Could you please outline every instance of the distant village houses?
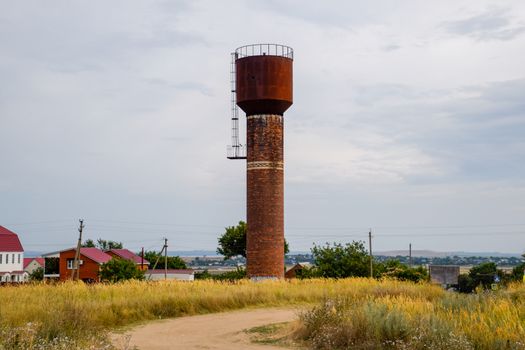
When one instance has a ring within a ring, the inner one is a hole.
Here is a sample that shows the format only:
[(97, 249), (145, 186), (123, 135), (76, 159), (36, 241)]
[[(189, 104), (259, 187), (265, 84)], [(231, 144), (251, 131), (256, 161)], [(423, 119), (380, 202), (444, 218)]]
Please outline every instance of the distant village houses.
[[(127, 249), (113, 249), (104, 251), (98, 248), (92, 247), (83, 247), (80, 249), (79, 270), (79, 279), (86, 282), (99, 282), (100, 278), (99, 274), (102, 265), (113, 259), (124, 259), (132, 261), (137, 265), (137, 268), (144, 271), (146, 279), (157, 280), (169, 279), (178, 280), (194, 280), (193, 270), (160, 270), (148, 270), (150, 262)], [(71, 279), (74, 268), (74, 264), (76, 248), (70, 248), (65, 250), (48, 253), (43, 255), (44, 261), (44, 279), (56, 279), (61, 281), (65, 281)]]
[[(39, 269), (43, 269), (43, 278), (64, 281), (71, 279), (74, 271), (76, 247), (48, 253), (36, 258), (25, 258), (23, 247), (17, 234), (0, 225), (0, 283), (17, 283), (29, 281), (29, 276)], [(81, 247), (79, 257), (79, 279), (86, 282), (100, 282), (100, 272), (102, 265), (113, 259), (122, 259), (129, 260), (135, 263), (138, 269), (144, 271), (146, 280), (163, 280), (163, 279), (190, 281), (194, 281), (194, 271), (190, 269), (150, 269), (150, 262), (138, 255), (127, 249), (117, 249), (103, 250), (93, 247)]]
[[(101, 266), (114, 258), (124, 259), (134, 261), (141, 269), (141, 266), (148, 266), (149, 262), (145, 260), (142, 264), (142, 258), (127, 249), (117, 249), (106, 251), (92, 247), (84, 247), (80, 249), (79, 270), (79, 279), (86, 282), (99, 282), (100, 278), (99, 274)], [(63, 281), (71, 279), (74, 268), (74, 264), (76, 248), (71, 248), (60, 251), (48, 253), (43, 255), (45, 259), (44, 279), (57, 279)]]
[(24, 259), (24, 250), (17, 234), (0, 225), (0, 282), (25, 282), (28, 278), (28, 273), (24, 271), (23, 265)]

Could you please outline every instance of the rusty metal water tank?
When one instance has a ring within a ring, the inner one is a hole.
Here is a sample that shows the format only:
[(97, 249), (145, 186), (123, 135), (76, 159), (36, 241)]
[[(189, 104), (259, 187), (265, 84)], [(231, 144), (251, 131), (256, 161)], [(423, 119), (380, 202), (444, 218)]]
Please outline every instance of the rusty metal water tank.
[(259, 44), (244, 46), (236, 50), (236, 88), (237, 104), (247, 115), (262, 114), (262, 113), (282, 115), (293, 104), (293, 50), (289, 47), (281, 45), (271, 44)]

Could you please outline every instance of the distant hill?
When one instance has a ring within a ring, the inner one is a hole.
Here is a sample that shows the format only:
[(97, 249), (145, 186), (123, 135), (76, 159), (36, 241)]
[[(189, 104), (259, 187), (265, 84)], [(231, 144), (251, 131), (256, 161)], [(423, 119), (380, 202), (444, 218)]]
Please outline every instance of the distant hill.
[[(465, 252), (461, 251), (455, 252), (440, 252), (428, 250), (412, 250), (412, 256), (417, 257), (445, 257), (449, 256), (470, 257), (474, 256), (481, 257), (520, 257), (520, 254), (505, 253), (497, 252)], [(374, 255), (391, 256), (391, 257), (400, 256), (409, 256), (409, 250), (394, 250), (392, 251), (380, 251), (374, 252)]]
[(39, 257), (44, 253), (40, 251), (24, 251), (24, 257), (29, 258)]
[[(412, 250), (412, 256), (417, 257), (445, 257), (449, 255), (449, 253), (447, 252), (439, 252), (427, 250)], [(378, 255), (391, 257), (400, 256), (408, 256), (410, 251), (406, 250), (393, 250), (391, 251), (376, 251), (375, 250), (374, 255)]]
[(168, 255), (170, 256), (191, 257), (200, 257), (207, 256), (212, 257), (217, 256), (219, 255), (215, 252), (217, 251), (201, 250), (192, 250), (188, 251), (168, 251)]

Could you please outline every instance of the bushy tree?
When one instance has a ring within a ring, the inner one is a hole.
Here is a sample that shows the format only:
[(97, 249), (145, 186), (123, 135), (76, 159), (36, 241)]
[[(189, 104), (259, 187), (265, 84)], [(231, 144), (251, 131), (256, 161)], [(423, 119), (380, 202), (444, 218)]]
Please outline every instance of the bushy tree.
[(95, 243), (92, 239), (88, 239), (84, 241), (81, 246), (84, 247), (88, 248), (92, 248), (96, 247)]
[(239, 256), (246, 257), (246, 223), (240, 220), (237, 226), (232, 226), (226, 227), (224, 234), (219, 237), (218, 241), (219, 245), (217, 249), (217, 253), (223, 255), (225, 260), (234, 257)]
[[(514, 281), (523, 281), (524, 274), (525, 268), (525, 262), (523, 262), (513, 268), (511, 275), (511, 279)], [(525, 258), (525, 254), (523, 254), (522, 257)]]
[(102, 240), (104, 239), (99, 238), (96, 243), (91, 239), (87, 239), (82, 245), (82, 247), (89, 247), (93, 248), (94, 247), (98, 248), (102, 250), (120, 249), (124, 248), (122, 242), (118, 242), (110, 240)]
[(29, 280), (32, 281), (42, 281), (44, 276), (44, 271), (43, 267), (39, 267), (29, 274)]
[(209, 279), (207, 280), (230, 281), (230, 282), (248, 278), (247, 277), (247, 274), (245, 269), (241, 267), (237, 267), (237, 269), (219, 274), (210, 274), (207, 269), (202, 272), (195, 274), (195, 279), (200, 280)]
[(505, 274), (502, 270), (499, 270), (494, 262), (485, 262), (471, 268), (468, 274), (463, 274), (459, 276), (458, 284), (459, 284), (459, 292), (469, 293), (480, 287), (484, 289), (489, 289), (495, 281), (495, 278), (498, 277), (500, 281), (500, 284), (505, 285), (510, 282), (513, 276)]
[[(225, 228), (225, 233), (220, 236), (218, 240), (219, 245), (217, 249), (217, 253), (224, 256), (224, 260), (239, 256), (246, 258), (246, 243), (247, 227), (246, 222), (240, 220), (237, 226), (230, 226)], [(285, 239), (284, 244), (284, 254), (289, 254), (289, 246), (287, 241)]]
[(194, 275), (194, 279), (197, 280), (201, 280), (212, 279), (213, 276), (210, 274), (208, 270), (205, 270), (201, 272), (196, 272)]
[(472, 278), (470, 278), (469, 274), (465, 273), (466, 274), (460, 274), (458, 278), (458, 291), (462, 293), (472, 293), (475, 288), (474, 282), (473, 282)]
[(494, 283), (494, 279), (498, 274), (497, 265), (493, 262), (485, 262), (471, 268), (469, 272), (469, 276), (472, 281), (472, 284), (475, 288), (480, 285), (484, 288), (488, 289)]
[(45, 273), (48, 274), (59, 274), (59, 259), (58, 257), (54, 257), (52, 258), (45, 258)]
[(391, 259), (383, 263), (376, 264), (374, 268), (378, 275), (382, 277), (387, 277), (394, 278), (399, 280), (416, 282), (428, 280), (429, 275), (427, 269), (421, 266), (417, 267), (410, 267), (407, 265), (403, 264), (398, 260)]
[(241, 267), (237, 267), (237, 269), (235, 270), (216, 275), (212, 275), (212, 279), (216, 280), (225, 281), (234, 281), (243, 279), (247, 278), (247, 274), (245, 269)]
[[(157, 269), (164, 268), (165, 261), (163, 256), (158, 252), (152, 251), (147, 251), (144, 253), (144, 257), (150, 264), (148, 269), (153, 269), (155, 263), (158, 259)], [(178, 256), (167, 256), (167, 265), (168, 269), (187, 269), (186, 263)], [(139, 255), (141, 254), (136, 254)]]
[(525, 267), (525, 263), (521, 263), (513, 268), (511, 275), (512, 280), (515, 281), (523, 281)]
[(327, 243), (323, 246), (319, 246), (315, 245), (311, 250), (316, 267), (312, 272), (313, 275), (320, 277), (342, 278), (347, 277), (364, 277), (369, 276), (369, 255), (362, 241), (353, 241), (352, 243), (348, 243), (344, 246), (339, 243), (333, 243), (333, 245)]
[(129, 260), (123, 259), (113, 258), (106, 263), (102, 264), (100, 271), (100, 277), (102, 281), (116, 282), (126, 280), (132, 279), (136, 279), (140, 280), (144, 279), (144, 272), (140, 270), (134, 262)]

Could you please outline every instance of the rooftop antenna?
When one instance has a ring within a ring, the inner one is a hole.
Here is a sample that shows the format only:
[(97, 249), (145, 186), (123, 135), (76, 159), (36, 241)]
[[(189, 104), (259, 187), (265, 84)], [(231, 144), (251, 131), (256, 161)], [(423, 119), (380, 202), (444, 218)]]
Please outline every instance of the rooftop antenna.
[(234, 52), (231, 55), (230, 76), (231, 98), (231, 140), (232, 144), (227, 147), (227, 158), (232, 160), (239, 159), (246, 159), (246, 148), (240, 143), (239, 138), (239, 126), (238, 107), (236, 101), (236, 76), (235, 63), (238, 57), (238, 53)]

